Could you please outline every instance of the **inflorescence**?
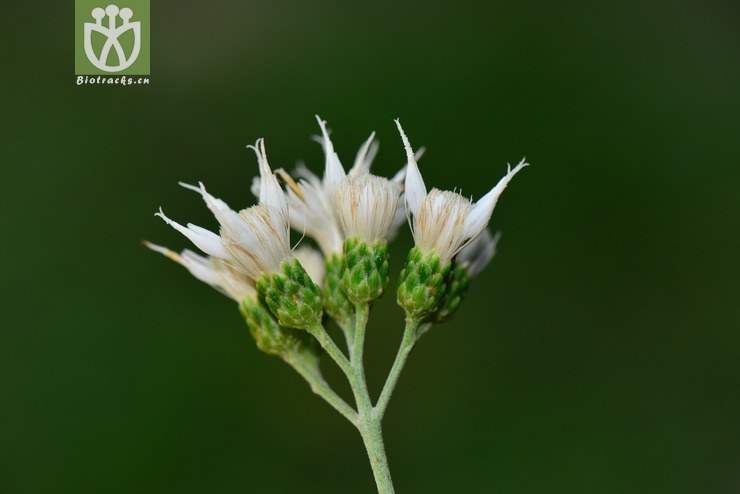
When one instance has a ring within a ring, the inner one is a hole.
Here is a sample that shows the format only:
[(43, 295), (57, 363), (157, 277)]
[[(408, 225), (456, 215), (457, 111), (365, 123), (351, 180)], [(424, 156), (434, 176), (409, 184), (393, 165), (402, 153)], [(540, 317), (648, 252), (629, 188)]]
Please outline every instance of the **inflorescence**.
[[(167, 217), (161, 209), (155, 214), (189, 239), (204, 255), (186, 249), (179, 253), (145, 241), (147, 246), (184, 266), (191, 274), (236, 301), (260, 350), (283, 359), (300, 373), (317, 393), (358, 428), (367, 447), (379, 492), (393, 493), (380, 431), (382, 417), (405, 360), (418, 338), (434, 325), (448, 320), (459, 307), (473, 278), (481, 272), (494, 256), (499, 234), (491, 236), (487, 227), (498, 199), (510, 180), (528, 163), (522, 161), (476, 202), (450, 190), (427, 189), (417, 164), (422, 152), (414, 152), (398, 120), (396, 124), (405, 149), (406, 165), (391, 179), (373, 175), (369, 170), (379, 148), (374, 133), (361, 145), (350, 171), (346, 171), (334, 149), (326, 124), (317, 116), (325, 158), (323, 178), (300, 166), (292, 177), (283, 170), (271, 170), (262, 138), (250, 147), (257, 156), (259, 176), (253, 180), (252, 191), (258, 198), (257, 204), (237, 212), (208, 192), (203, 184), (182, 186), (199, 194), (220, 225), (217, 233), (190, 223), (184, 226)], [(389, 280), (388, 244), (406, 221), (410, 225), (415, 245), (409, 252), (397, 285), (396, 300), (406, 315), (406, 326), (396, 360), (378, 400), (372, 405), (365, 382), (362, 352), (369, 304), (383, 295)], [(325, 381), (318, 366), (322, 349), (335, 361), (350, 381), (356, 406), (352, 407), (336, 394)], [(348, 352), (342, 352), (323, 327), (328, 317), (334, 320), (344, 333)], [(306, 246), (291, 248), (290, 229), (314, 239), (319, 250)]]

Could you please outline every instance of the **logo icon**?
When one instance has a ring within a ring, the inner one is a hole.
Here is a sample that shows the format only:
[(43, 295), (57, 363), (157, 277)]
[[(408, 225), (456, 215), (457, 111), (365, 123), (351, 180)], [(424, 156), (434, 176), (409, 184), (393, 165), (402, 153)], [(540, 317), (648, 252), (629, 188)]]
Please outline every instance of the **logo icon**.
[(150, 63), (150, 0), (97, 0), (75, 0), (75, 75), (148, 75)]
[[(96, 22), (84, 24), (84, 48), (88, 59), (95, 67), (106, 72), (119, 72), (129, 67), (136, 61), (141, 49), (141, 22), (130, 22), (134, 12), (129, 8), (120, 9), (113, 4), (107, 6), (105, 10), (99, 7), (93, 9), (91, 13)], [(134, 41), (132, 52), (127, 55), (118, 39), (129, 30), (133, 31)], [(106, 40), (99, 54), (95, 53), (92, 42), (92, 32), (98, 32), (105, 36)], [(111, 50), (116, 52), (118, 65), (107, 65), (111, 54)], [(107, 28), (102, 22), (105, 16), (108, 22)], [(117, 25), (117, 16), (123, 22)]]

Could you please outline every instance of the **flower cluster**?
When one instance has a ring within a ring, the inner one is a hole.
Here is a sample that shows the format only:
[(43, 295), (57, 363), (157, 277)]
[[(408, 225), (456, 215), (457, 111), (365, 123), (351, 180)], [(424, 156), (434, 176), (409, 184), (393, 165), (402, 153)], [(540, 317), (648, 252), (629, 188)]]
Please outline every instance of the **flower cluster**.
[[(162, 253), (186, 267), (195, 277), (213, 286), (242, 305), (266, 306), (282, 327), (311, 331), (320, 326), (325, 312), (349, 334), (357, 304), (368, 304), (382, 295), (388, 284), (388, 240), (394, 237), (404, 222), (409, 221), (415, 244), (409, 254), (398, 284), (397, 301), (409, 317), (439, 322), (449, 318), (459, 305), (471, 278), (479, 273), (493, 256), (496, 240), (486, 229), (499, 196), (516, 173), (528, 164), (522, 162), (512, 169), (476, 203), (456, 192), (426, 188), (417, 163), (422, 152), (415, 153), (398, 120), (396, 124), (405, 149), (406, 163), (391, 179), (372, 174), (370, 168), (379, 148), (374, 133), (362, 144), (350, 169), (346, 171), (334, 149), (325, 121), (317, 117), (325, 159), (322, 178), (300, 165), (293, 177), (280, 168), (274, 172), (268, 163), (263, 139), (250, 146), (257, 156), (259, 176), (254, 179), (252, 190), (258, 198), (257, 204), (237, 212), (208, 192), (203, 184), (182, 186), (199, 194), (220, 225), (217, 233), (193, 224), (183, 225), (167, 217), (161, 209), (156, 215), (189, 239), (207, 258), (186, 249), (180, 254), (147, 242), (151, 249)], [(315, 240), (320, 252), (310, 247), (290, 248), (290, 228)]]
[[(522, 161), (476, 202), (454, 191), (427, 189), (417, 163), (424, 150), (414, 151), (399, 121), (395, 120), (405, 152), (405, 162), (393, 178), (380, 177), (369, 171), (379, 148), (373, 132), (361, 146), (350, 169), (345, 169), (336, 153), (325, 122), (317, 116), (325, 159), (321, 177), (300, 165), (293, 175), (270, 167), (262, 138), (250, 147), (257, 156), (259, 175), (253, 180), (251, 189), (259, 202), (238, 212), (208, 192), (203, 184), (181, 186), (199, 194), (220, 225), (217, 232), (190, 223), (183, 225), (167, 217), (161, 208), (156, 215), (190, 240), (204, 255), (186, 249), (179, 253), (149, 242), (144, 245), (184, 266), (192, 275), (235, 300), (260, 350), (281, 357), (308, 381), (312, 389), (360, 430), (369, 455), (380, 494), (394, 493), (383, 446), (380, 423), (407, 356), (421, 335), (434, 325), (446, 321), (458, 310), (473, 277), (479, 274), (494, 256), (499, 235), (491, 236), (487, 227), (498, 199), (512, 178), (527, 164)], [(399, 351), (378, 400), (373, 406), (364, 377), (363, 344), (370, 304), (383, 295), (389, 281), (388, 242), (395, 237), (403, 223), (409, 223), (414, 241), (402, 270), (396, 292), (396, 301), (405, 312), (406, 323)], [(318, 361), (322, 349), (334, 360), (349, 381), (356, 404), (354, 409), (332, 390), (321, 374)], [(348, 356), (336, 345), (323, 326), (327, 316), (337, 322), (346, 337)], [(310, 237), (318, 248), (291, 245), (291, 228), (299, 237)]]

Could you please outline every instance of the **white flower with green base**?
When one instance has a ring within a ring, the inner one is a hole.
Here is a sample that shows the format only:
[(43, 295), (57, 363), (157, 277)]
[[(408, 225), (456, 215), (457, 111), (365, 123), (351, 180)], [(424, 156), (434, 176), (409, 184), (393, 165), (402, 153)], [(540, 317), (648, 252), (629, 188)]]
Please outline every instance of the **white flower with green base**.
[[(193, 275), (235, 300), (260, 350), (288, 362), (309, 384), (312, 390), (357, 428), (365, 445), (379, 494), (391, 494), (394, 490), (382, 437), (382, 420), (408, 356), (421, 335), (433, 325), (448, 320), (461, 304), (471, 278), (478, 274), (494, 255), (497, 237), (491, 237), (486, 228), (498, 198), (510, 179), (527, 164), (522, 162), (475, 204), (457, 193), (435, 190), (427, 192), (410, 145), (397, 120), (406, 152), (405, 172), (390, 180), (370, 174), (369, 166), (378, 148), (373, 135), (362, 145), (350, 172), (346, 174), (332, 145), (324, 122), (319, 118), (326, 160), (323, 180), (304, 169), (298, 182), (278, 169), (287, 189), (283, 190), (268, 164), (262, 139), (253, 148), (258, 158), (260, 175), (253, 188), (260, 202), (237, 213), (206, 191), (204, 186), (184, 186), (199, 193), (220, 224), (219, 234), (191, 224), (183, 227), (160, 212), (156, 214), (193, 242), (207, 257), (186, 250), (179, 254), (149, 242), (145, 245), (185, 266)], [(365, 335), (371, 304), (385, 293), (389, 275), (388, 242), (406, 214), (409, 218), (416, 246), (410, 251), (398, 283), (397, 302), (406, 312), (405, 327), (398, 353), (381, 392), (374, 402), (366, 385), (363, 356)], [(322, 349), (344, 373), (352, 390), (354, 407), (337, 394), (323, 378), (319, 365)], [(314, 239), (322, 252), (304, 246), (291, 250), (290, 227)], [(346, 337), (346, 353), (335, 343), (326, 330), (327, 315), (341, 327)]]

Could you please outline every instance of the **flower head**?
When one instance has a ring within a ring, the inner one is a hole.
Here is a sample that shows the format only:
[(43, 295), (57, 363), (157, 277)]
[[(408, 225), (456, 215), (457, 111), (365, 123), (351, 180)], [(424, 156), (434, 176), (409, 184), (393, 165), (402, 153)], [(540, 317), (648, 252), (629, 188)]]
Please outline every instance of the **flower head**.
[(400, 188), (389, 180), (384, 178), (368, 174), (356, 176), (347, 176), (337, 185), (334, 191), (334, 199), (340, 224), (346, 238), (355, 237), (365, 242), (386, 241), (397, 212)]
[(412, 231), (416, 244), (424, 253), (436, 252), (444, 263), (448, 263), (464, 246), (478, 237), (488, 224), (497, 201), (501, 194), (515, 174), (528, 164), (522, 160), (513, 170), (509, 167), (507, 174), (486, 194), (475, 203), (455, 192), (432, 189), (428, 193), (409, 142), (398, 120), (395, 121), (402, 138), (408, 159), (405, 180), (405, 193), (407, 210), (412, 217)]
[(288, 206), (284, 193), (268, 165), (264, 146), (264, 142), (261, 138), (252, 148), (257, 155), (260, 172), (259, 203), (237, 213), (224, 202), (208, 193), (201, 182), (198, 187), (186, 184), (181, 185), (200, 194), (220, 225), (220, 236), (191, 224), (186, 228), (167, 218), (161, 211), (157, 214), (169, 224), (188, 237), (195, 245), (208, 254), (226, 260), (233, 266), (254, 281), (264, 274), (278, 272), (282, 263), (291, 258), (288, 219)]
[(365, 242), (385, 241), (392, 229), (398, 206), (398, 200), (402, 190), (400, 184), (384, 178), (369, 174), (369, 168), (376, 151), (371, 152), (374, 139), (374, 132), (358, 152), (353, 167), (346, 173), (333, 147), (325, 122), (317, 117), (322, 133), (324, 150), (326, 155), (324, 185), (330, 195), (330, 201), (342, 232), (345, 238), (355, 237)]

